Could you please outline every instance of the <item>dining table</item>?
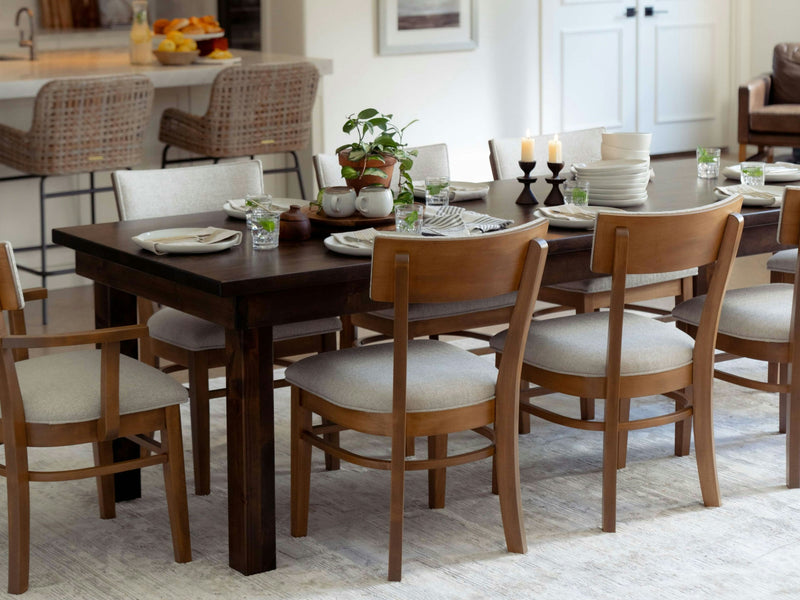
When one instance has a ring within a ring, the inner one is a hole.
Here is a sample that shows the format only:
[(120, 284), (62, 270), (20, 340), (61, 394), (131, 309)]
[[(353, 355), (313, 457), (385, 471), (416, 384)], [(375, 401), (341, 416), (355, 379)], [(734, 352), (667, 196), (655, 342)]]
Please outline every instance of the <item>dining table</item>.
[[(52, 241), (75, 251), (77, 273), (94, 281), (95, 325), (102, 327), (133, 323), (136, 319), (136, 295), (141, 296), (216, 323), (225, 328), (226, 351), (228, 483), (229, 565), (244, 574), (253, 574), (276, 568), (273, 360), (273, 327), (279, 324), (385, 308), (369, 298), (370, 257), (338, 254), (326, 249), (321, 235), (304, 241), (281, 241), (277, 249), (265, 251), (254, 250), (247, 235), (241, 245), (217, 253), (156, 255), (137, 246), (130, 238), (144, 232), (181, 227), (219, 227), (245, 230), (245, 223), (219, 211), (168, 217), (55, 228)], [(729, 179), (698, 179), (694, 157), (652, 161), (654, 173), (645, 203), (629, 211), (668, 211), (702, 206), (715, 201), (714, 186), (738, 183)], [(594, 276), (589, 267), (592, 231), (551, 227), (547, 237), (549, 251), (542, 284), (552, 284)], [(463, 208), (523, 223), (536, 217), (537, 205), (515, 204), (523, 185), (515, 180), (491, 181), (487, 198), (457, 203)], [(744, 229), (738, 255), (753, 255), (781, 249), (776, 240), (779, 207), (744, 208)], [(541, 178), (532, 187), (540, 202), (547, 196), (552, 186)], [(137, 480), (123, 483), (132, 486), (129, 495), (137, 495)], [(136, 346), (128, 346), (124, 351), (135, 356)]]

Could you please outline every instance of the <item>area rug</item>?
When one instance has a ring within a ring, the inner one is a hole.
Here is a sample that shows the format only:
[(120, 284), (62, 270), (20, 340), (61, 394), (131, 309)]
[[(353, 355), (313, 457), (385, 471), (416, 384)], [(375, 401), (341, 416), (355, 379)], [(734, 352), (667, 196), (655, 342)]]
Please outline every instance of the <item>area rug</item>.
[[(187, 565), (173, 562), (160, 467), (143, 471), (143, 498), (119, 504), (117, 519), (104, 521), (97, 517), (95, 481), (33, 484), (30, 600), (76, 598), (97, 600), (214, 598), (279, 599), (408, 599), (533, 598), (545, 600), (624, 598), (796, 598), (800, 596), (800, 490), (788, 490), (784, 483), (784, 436), (777, 433), (777, 396), (715, 382), (715, 431), (723, 507), (707, 508), (702, 505), (694, 456), (675, 458), (671, 426), (630, 434), (628, 466), (618, 473), (618, 532), (601, 533), (601, 435), (568, 429), (534, 419), (532, 433), (520, 437), (521, 474), (528, 554), (514, 555), (505, 550), (497, 498), (490, 493), (490, 461), (448, 469), (446, 509), (427, 509), (427, 477), (423, 472), (407, 476), (403, 576), (402, 583), (386, 582), (388, 535), (388, 474), (344, 464), (339, 472), (325, 472), (322, 454), (314, 451), (309, 536), (295, 539), (289, 535), (288, 389), (276, 391), (276, 438), (278, 562), (276, 571), (245, 577), (227, 566), (225, 400), (212, 403), (212, 495), (194, 496), (188, 410), (183, 413), (191, 528), (194, 560)], [(31, 467), (58, 468), (92, 460), (88, 447), (35, 453)], [(386, 454), (385, 445), (345, 432), (355, 444)], [(577, 413), (577, 400), (554, 396), (547, 402)], [(740, 372), (756, 373), (759, 365), (742, 360), (726, 364)], [(6, 556), (7, 526), (0, 520), (0, 556)], [(648, 412), (661, 401), (649, 399), (632, 410)], [(6, 589), (6, 561), (0, 558), (0, 589)], [(0, 509), (6, 514), (5, 483), (0, 483)], [(472, 443), (468, 438), (457, 438), (452, 447)]]

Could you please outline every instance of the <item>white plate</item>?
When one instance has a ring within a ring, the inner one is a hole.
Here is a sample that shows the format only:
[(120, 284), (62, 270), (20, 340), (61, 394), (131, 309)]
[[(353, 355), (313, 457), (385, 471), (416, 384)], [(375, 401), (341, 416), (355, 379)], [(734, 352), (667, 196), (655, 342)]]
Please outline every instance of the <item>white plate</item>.
[[(183, 34), (183, 37), (187, 39), (191, 39), (196, 41), (200, 41), (219, 38), (224, 37), (225, 33), (224, 31), (222, 32), (211, 33), (197, 34)], [(151, 39), (158, 41), (162, 40), (166, 38), (166, 34), (154, 34)]]
[[(543, 217), (549, 221), (551, 225), (562, 228), (575, 229), (594, 229), (595, 219), (559, 218), (555, 216), (546, 215), (538, 210), (534, 211), (536, 216)], [(602, 207), (586, 206), (585, 209), (596, 213), (603, 212), (624, 212), (623, 210), (616, 208)]]
[(580, 174), (616, 174), (637, 173), (649, 170), (649, 161), (637, 159), (617, 159), (613, 160), (605, 160), (597, 161), (581, 166), (576, 166), (575, 169)]
[(607, 201), (619, 201), (645, 199), (647, 198), (647, 192), (638, 191), (630, 192), (600, 192), (590, 189), (589, 194), (589, 200), (590, 204), (595, 199)]
[(590, 204), (597, 206), (613, 207), (626, 208), (638, 206), (645, 203), (648, 197), (646, 193), (640, 198), (628, 200), (618, 200), (596, 199), (591, 196), (591, 192), (590, 190), (589, 200)]
[[(241, 236), (211, 244), (205, 244), (193, 241), (186, 241), (170, 243), (159, 243), (159, 249), (165, 253), (183, 253), (190, 254), (211, 253), (221, 251), (237, 245), (241, 242)], [(163, 238), (181, 235), (188, 235), (202, 228), (194, 227), (189, 228), (176, 228), (152, 231), (140, 234), (131, 238), (134, 243), (145, 250), (153, 251), (154, 247), (153, 239)]]
[(328, 236), (323, 241), (324, 245), (331, 251), (352, 256), (372, 256), (372, 248), (358, 248), (341, 244), (332, 236)]
[[(765, 182), (787, 182), (800, 180), (800, 165), (795, 165), (792, 163), (765, 164)], [(741, 173), (739, 164), (723, 168), (722, 172), (726, 177), (739, 180)]]
[[(775, 205), (775, 199), (771, 199), (754, 196), (749, 196), (745, 194), (743, 197), (743, 206), (754, 207), (763, 207)], [(781, 194), (778, 198), (779, 200), (782, 196), (784, 188), (780, 186), (763, 186), (764, 191), (775, 192)], [(730, 196), (716, 189), (715, 188), (714, 193), (716, 197), (722, 199)]]
[[(288, 210), (291, 205), (298, 205), (302, 207), (308, 205), (308, 201), (300, 199), (282, 198), (272, 198), (271, 203), (274, 209), (280, 212)], [(223, 205), (223, 211), (229, 216), (233, 218), (244, 220), (246, 219), (246, 212), (230, 204), (230, 201), (226, 201)]]
[(193, 62), (193, 64), (212, 65), (227, 65), (240, 63), (242, 60), (241, 56), (235, 56), (231, 58), (221, 59), (216, 59), (210, 58), (206, 56), (198, 56)]

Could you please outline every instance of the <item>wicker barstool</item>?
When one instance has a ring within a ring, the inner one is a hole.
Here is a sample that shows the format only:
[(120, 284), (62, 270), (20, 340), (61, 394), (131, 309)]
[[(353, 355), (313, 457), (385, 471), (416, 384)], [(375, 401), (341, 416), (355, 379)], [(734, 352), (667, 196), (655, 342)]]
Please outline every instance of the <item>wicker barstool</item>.
[[(294, 167), (266, 168), (263, 173), (297, 173), (302, 198), (306, 197), (296, 151), (308, 147), (311, 131), (311, 116), (319, 78), (318, 70), (308, 62), (270, 65), (234, 66), (223, 69), (215, 78), (207, 111), (202, 117), (173, 108), (163, 111), (158, 139), (165, 144), (162, 156), (162, 168), (169, 164), (213, 159), (216, 164), (220, 159), (281, 153), (290, 153), (294, 160)], [(168, 149), (173, 146), (200, 155), (196, 157), (167, 159)]]
[[(142, 161), (145, 128), (151, 113), (154, 91), (152, 82), (143, 75), (118, 76), (57, 79), (45, 84), (36, 95), (31, 129), (25, 132), (0, 123), (0, 163), (26, 174), (2, 178), (0, 181), (39, 177), (40, 245), (14, 248), (17, 253), (38, 250), (41, 256), (40, 267), (17, 265), (19, 269), (41, 277), (42, 287), (46, 286), (47, 276), (73, 272), (72, 268), (48, 269), (46, 252), (48, 247), (44, 200), (51, 198), (91, 194), (91, 221), (95, 223), (95, 193), (113, 191), (110, 186), (96, 188), (95, 173), (132, 167)], [(80, 174), (89, 173), (89, 188), (46, 193), (45, 184), (47, 177)], [(43, 302), (43, 320), (46, 324), (46, 307)]]

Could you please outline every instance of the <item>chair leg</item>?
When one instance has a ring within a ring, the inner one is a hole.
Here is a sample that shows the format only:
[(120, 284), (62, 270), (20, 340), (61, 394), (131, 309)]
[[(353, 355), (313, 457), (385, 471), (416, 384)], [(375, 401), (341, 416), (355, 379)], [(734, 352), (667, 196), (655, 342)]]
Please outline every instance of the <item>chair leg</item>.
[(706, 506), (719, 506), (721, 502), (715, 456), (715, 446), (713, 433), (712, 376), (706, 375), (704, 369), (695, 369), (702, 374), (695, 381), (693, 386), (687, 389), (693, 408), (693, 425), (695, 441), (695, 452), (703, 501)]
[(739, 156), (738, 160), (741, 162), (746, 160), (747, 158), (747, 144), (740, 144), (739, 147)]
[(399, 423), (395, 422), (392, 427), (391, 448), (390, 521), (388, 574), (389, 581), (401, 581), (402, 565), (403, 524), (404, 516), (404, 491), (405, 461), (407, 446), (407, 438), (405, 434), (405, 423), (401, 419)]
[[(521, 410), (519, 412), (519, 417), (518, 434), (529, 434), (531, 430), (531, 415), (525, 411)], [(522, 397), (522, 393), (527, 391), (530, 387), (530, 383), (524, 380), (520, 380), (520, 391)]]
[(800, 487), (800, 401), (799, 384), (793, 383), (791, 392), (788, 396), (787, 416), (788, 415), (786, 443), (786, 480), (788, 488), (796, 488)]
[(302, 391), (292, 385), (291, 392), (291, 429), (290, 508), (291, 536), (296, 537), (302, 537), (307, 534), (309, 506), (311, 460), (311, 445), (302, 438), (302, 432), (311, 430), (312, 422), (312, 413), (300, 404)]
[[(627, 455), (628, 431), (627, 429), (620, 429), (618, 435), (617, 468), (620, 469), (625, 468)], [(628, 422), (630, 418), (630, 398), (622, 398), (619, 402), (619, 422), (621, 423)]]
[(167, 154), (168, 150), (171, 146), (168, 144), (166, 144), (162, 152), (161, 165), (161, 169), (164, 169), (167, 163)]
[[(340, 469), (340, 459), (337, 457), (327, 453), (325, 455), (325, 467), (327, 471), (334, 471)], [(323, 439), (329, 443), (338, 446), (340, 441), (340, 436), (339, 432), (328, 433), (323, 434)], [(334, 423), (332, 421), (322, 418), (322, 425), (329, 425)]]
[(586, 398), (580, 397), (580, 410), (581, 420), (595, 420), (595, 399), (590, 398)]
[(342, 325), (342, 329), (339, 335), (340, 337), (339, 347), (343, 349), (346, 348), (350, 348), (354, 346), (356, 338), (356, 332), (351, 319), (350, 315), (341, 315)]
[[(675, 456), (688, 456), (690, 452), (692, 423), (693, 419), (691, 415), (680, 421), (674, 422), (675, 432), (674, 452)], [(676, 400), (675, 403), (676, 410), (683, 408), (687, 405), (686, 400)], [(685, 389), (683, 393), (688, 393)]]
[(183, 451), (180, 412), (179, 406), (175, 405), (165, 408), (165, 428), (161, 430), (161, 445), (166, 445), (168, 460), (163, 466), (163, 473), (173, 545), (174, 558), (177, 563), (191, 562), (192, 556), (188, 512), (188, 508)]
[[(110, 519), (115, 518), (115, 499), (114, 474), (96, 477), (100, 517), (102, 519)], [(110, 465), (114, 462), (112, 441), (100, 441), (93, 444), (94, 461), (96, 466)]]
[[(779, 432), (785, 434), (787, 430), (788, 407), (790, 401), (788, 393), (782, 392), (779, 395)], [(777, 382), (784, 385), (789, 382), (788, 373), (788, 364), (783, 363), (777, 365)]]
[(619, 441), (619, 420), (621, 399), (617, 397), (605, 398), (604, 408), (603, 465), (602, 514), (602, 530), (606, 532), (616, 532), (616, 487)]
[(188, 361), (192, 446), (192, 450), (196, 495), (208, 495), (210, 491), (210, 424), (208, 374), (208, 365), (205, 355), (201, 352), (192, 352)]
[[(429, 496), (429, 508), (433, 509), (445, 507), (446, 474), (446, 467), (431, 469), (428, 472)], [(441, 458), (447, 457), (447, 448), (448, 434), (428, 436), (428, 459)]]
[(8, 593), (13, 594), (20, 594), (28, 590), (29, 578), (30, 552), (30, 492), (28, 474), (28, 463), (26, 450), (13, 447), (11, 440), (5, 440), (7, 479), (8, 517)]
[(306, 198), (302, 176), (299, 164), (299, 160), (296, 151), (290, 151), (290, 153), (293, 157), (295, 166), (294, 169), (297, 175), (300, 193), (301, 198), (305, 200)]
[[(519, 427), (518, 420), (519, 410), (505, 409), (501, 406), (496, 411), (495, 434), (495, 454), (493, 458), (493, 491), (499, 494), (500, 506), (505, 539), (508, 551), (515, 553), (527, 553), (527, 542), (525, 533), (521, 499), (519, 465), (518, 432)], [(497, 398), (496, 403), (502, 403), (502, 398)]]

